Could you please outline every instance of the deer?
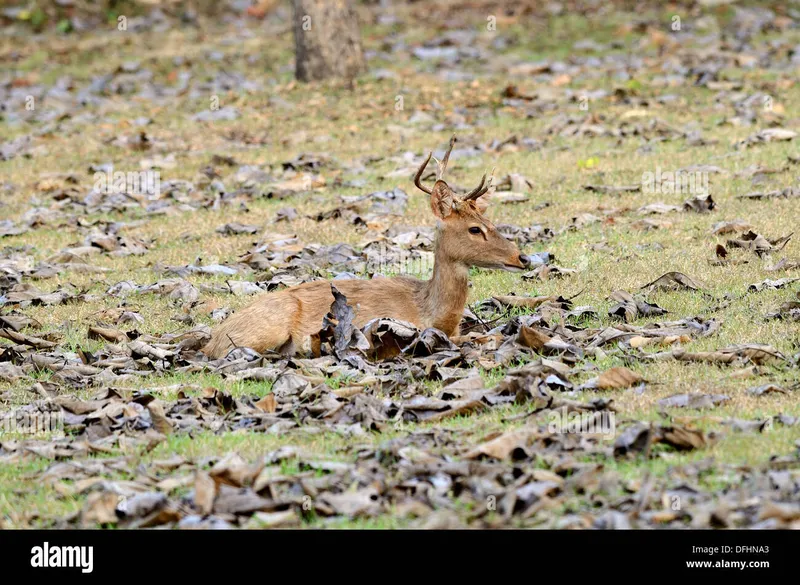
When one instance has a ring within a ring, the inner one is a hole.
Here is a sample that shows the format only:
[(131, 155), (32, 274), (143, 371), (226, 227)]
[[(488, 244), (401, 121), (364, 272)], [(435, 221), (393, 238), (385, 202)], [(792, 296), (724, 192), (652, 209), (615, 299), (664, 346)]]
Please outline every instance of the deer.
[[(488, 203), (482, 198), (490, 188), (484, 173), (479, 185), (461, 197), (456, 194), (443, 178), (456, 139), (454, 135), (442, 160), (435, 159), (437, 166), (433, 187), (429, 188), (422, 183), (422, 177), (434, 152), (430, 152), (413, 177), (415, 186), (430, 197), (430, 207), (436, 219), (433, 274), (429, 281), (406, 276), (386, 278), (336, 280), (335, 286), (355, 311), (354, 325), (360, 329), (375, 318), (391, 318), (411, 323), (419, 329), (436, 328), (450, 337), (457, 336), (468, 296), (469, 268), (474, 267), (521, 272), (530, 266), (531, 260), (521, 253), (515, 243), (505, 238), (485, 215)], [(210, 340), (200, 351), (211, 359), (223, 358), (234, 348), (246, 347), (261, 353), (269, 351), (291, 354), (311, 348), (311, 337), (323, 330), (323, 319), (327, 315), (334, 300), (331, 281), (316, 280), (275, 292), (263, 293), (246, 308), (234, 313), (214, 329)]]

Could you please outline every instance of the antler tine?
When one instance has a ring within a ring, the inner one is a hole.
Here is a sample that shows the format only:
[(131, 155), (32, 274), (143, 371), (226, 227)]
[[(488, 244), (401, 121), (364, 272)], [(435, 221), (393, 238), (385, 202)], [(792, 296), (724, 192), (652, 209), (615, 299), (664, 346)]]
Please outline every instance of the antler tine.
[(432, 155), (431, 151), (418, 170), (415, 176), (414, 180), (414, 184), (422, 191), (430, 195), (433, 192), (421, 183), (421, 178), (424, 171)]
[(484, 185), (486, 178), (486, 174), (484, 174), (481, 179), (479, 185), (474, 189), (463, 197), (463, 200), (474, 200), (480, 197), (488, 191), (489, 187)]
[(437, 181), (438, 180), (442, 179), (447, 166), (450, 155), (454, 145), (456, 141), (456, 137), (457, 136), (453, 135), (450, 140), (448, 149), (442, 161), (438, 165)]

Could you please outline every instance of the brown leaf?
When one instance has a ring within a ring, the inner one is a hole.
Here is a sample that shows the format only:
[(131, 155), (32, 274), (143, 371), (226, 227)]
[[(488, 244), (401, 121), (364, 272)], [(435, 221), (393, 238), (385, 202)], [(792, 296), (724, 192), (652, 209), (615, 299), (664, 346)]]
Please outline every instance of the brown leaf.
[(108, 402), (104, 400), (98, 400), (86, 401), (75, 398), (72, 396), (58, 396), (55, 400), (56, 404), (57, 404), (66, 410), (77, 415), (92, 413), (100, 409)]
[(750, 250), (760, 257), (767, 254), (782, 250), (791, 239), (794, 233), (772, 240), (767, 238), (750, 230), (744, 234), (739, 239), (729, 240), (725, 243), (728, 248), (741, 248)]
[(723, 235), (738, 232), (743, 232), (751, 229), (752, 225), (742, 219), (737, 219), (732, 221), (717, 223), (712, 226), (712, 233), (715, 235)]
[(783, 258), (776, 264), (765, 268), (765, 271), (770, 272), (785, 271), (789, 271), (796, 270), (800, 268), (800, 261), (794, 261)]
[(6, 315), (0, 315), (0, 327), (12, 329), (17, 332), (26, 327), (37, 329), (42, 327), (42, 324), (37, 320), (27, 316), (19, 314), (10, 314)]
[(251, 528), (268, 529), (290, 527), (299, 525), (301, 520), (298, 514), (294, 510), (290, 509), (285, 511), (269, 513), (265, 512), (256, 512), (249, 520), (245, 528)]
[(657, 279), (641, 287), (641, 289), (647, 289), (651, 291), (662, 290), (670, 291), (687, 289), (692, 290), (699, 291), (702, 287), (692, 279), (683, 273), (673, 271), (666, 273)]
[(668, 205), (662, 202), (658, 202), (649, 204), (638, 209), (637, 212), (642, 215), (653, 214), (663, 214), (680, 211), (681, 207), (674, 205)]
[(372, 320), (362, 331), (370, 344), (369, 356), (379, 361), (387, 360), (400, 355), (418, 333), (417, 327), (410, 323), (386, 318)]
[(657, 305), (649, 303), (643, 300), (634, 298), (631, 294), (624, 291), (616, 291), (611, 294), (609, 298), (617, 303), (610, 308), (608, 312), (609, 316), (620, 318), (627, 322), (633, 321), (640, 317), (662, 315), (668, 312)]
[(216, 495), (217, 491), (217, 483), (212, 479), (210, 475), (202, 471), (198, 471), (195, 477), (194, 488), (194, 505), (202, 515), (207, 515), (211, 513)]
[(26, 335), (18, 332), (12, 329), (4, 328), (0, 328), (0, 336), (18, 344), (28, 345), (36, 349), (51, 349), (57, 346), (57, 343), (39, 338)]
[(153, 460), (152, 465), (156, 468), (171, 471), (177, 469), (183, 465), (187, 463), (187, 460), (183, 457), (175, 453), (173, 456), (167, 459), (157, 460)]
[(559, 297), (553, 296), (525, 297), (510, 295), (502, 295), (498, 296), (493, 296), (492, 298), (505, 306), (514, 307), (520, 307), (534, 309), (547, 302), (559, 302), (564, 300)]
[(143, 342), (139, 340), (129, 342), (128, 346), (134, 359), (138, 359), (140, 357), (146, 357), (156, 361), (167, 360), (175, 355), (174, 351), (165, 350)]
[(157, 400), (148, 403), (146, 407), (149, 411), (152, 423), (155, 430), (164, 435), (168, 435), (173, 431), (172, 426), (165, 414), (163, 406), (161, 402)]
[(165, 494), (158, 492), (145, 492), (123, 500), (118, 503), (116, 510), (117, 515), (127, 520), (131, 520), (148, 516), (162, 508), (167, 504), (167, 498)]
[(537, 429), (522, 428), (516, 430), (503, 433), (480, 445), (474, 448), (465, 455), (466, 458), (473, 459), (485, 456), (500, 460), (504, 460), (510, 458), (513, 460), (522, 460), (528, 458), (528, 446), (531, 441), (544, 435)]
[(794, 502), (780, 502), (766, 501), (761, 509), (759, 515), (759, 520), (777, 519), (786, 522), (794, 522), (800, 519), (800, 505)]
[(688, 335), (683, 335), (651, 336), (649, 337), (638, 335), (628, 339), (629, 345), (633, 348), (637, 348), (646, 347), (652, 345), (657, 345), (666, 346), (673, 345), (677, 343), (689, 343), (692, 338)]
[(107, 328), (96, 326), (90, 326), (88, 332), (88, 339), (101, 339), (117, 343), (129, 342), (129, 337), (125, 332), (121, 330), (113, 328)]
[(251, 235), (257, 233), (260, 228), (255, 225), (249, 225), (236, 222), (231, 222), (218, 227), (216, 231), (226, 236), (245, 234)]
[(602, 193), (614, 194), (635, 192), (639, 192), (642, 188), (641, 184), (623, 185), (618, 186), (610, 185), (596, 185), (588, 184), (583, 186), (584, 190)]
[(236, 488), (225, 485), (220, 485), (218, 494), (214, 502), (214, 507), (213, 512), (216, 514), (234, 514), (249, 515), (258, 511), (273, 511), (276, 506), (273, 501), (259, 496), (249, 488)]
[(364, 387), (360, 386), (348, 386), (346, 387), (342, 387), (332, 390), (333, 394), (340, 398), (350, 398), (365, 391)]
[(649, 449), (651, 442), (651, 429), (649, 425), (642, 423), (639, 423), (626, 427), (623, 432), (617, 434), (614, 444), (613, 452), (615, 457), (623, 456), (631, 454), (637, 454)]
[(272, 413), (276, 412), (277, 407), (277, 403), (274, 395), (270, 393), (263, 397), (262, 399), (255, 403), (255, 407), (267, 413)]
[(779, 351), (772, 346), (760, 344), (743, 344), (727, 347), (713, 352), (687, 352), (682, 349), (677, 349), (667, 352), (649, 355), (650, 359), (664, 359), (673, 358), (680, 361), (701, 362), (706, 362), (722, 364), (728, 364), (743, 360), (749, 360), (755, 364), (760, 365), (776, 361), (786, 361), (786, 357)]
[(614, 367), (601, 374), (597, 380), (597, 388), (603, 390), (628, 388), (643, 381), (643, 377), (637, 373), (623, 367)]
[(431, 397), (419, 396), (402, 404), (404, 410), (413, 415), (413, 420), (423, 420), (429, 422), (434, 422), (455, 416), (464, 415), (486, 408), (486, 404), (479, 398), (459, 400), (444, 400)]
[(703, 431), (677, 426), (663, 427), (659, 429), (658, 440), (674, 447), (679, 450), (691, 450), (704, 448), (709, 445), (709, 441)]
[(544, 329), (536, 327), (531, 327), (523, 325), (520, 329), (517, 340), (520, 344), (535, 350), (541, 350), (547, 342), (548, 342), (553, 338)]
[(684, 211), (693, 211), (699, 213), (707, 213), (716, 208), (716, 204), (710, 194), (706, 196), (701, 196), (695, 197), (684, 202), (683, 207)]
[(773, 384), (768, 384), (757, 387), (749, 388), (746, 392), (753, 396), (762, 396), (768, 394), (789, 394), (789, 392), (780, 386)]
[(213, 466), (209, 472), (210, 477), (218, 484), (225, 484), (237, 487), (251, 485), (260, 472), (263, 466), (260, 464), (250, 465), (240, 456), (236, 453), (230, 453)]
[(328, 492), (321, 495), (318, 509), (325, 507), (330, 507), (335, 514), (345, 516), (350, 518), (374, 516), (380, 513), (381, 508), (380, 503), (380, 496), (376, 489), (371, 487), (367, 487), (356, 491), (350, 491), (338, 494)]
[(106, 491), (97, 491), (89, 494), (81, 513), (81, 523), (86, 527), (93, 527), (97, 525), (114, 524), (119, 520), (115, 511), (120, 500), (120, 496), (114, 492)]

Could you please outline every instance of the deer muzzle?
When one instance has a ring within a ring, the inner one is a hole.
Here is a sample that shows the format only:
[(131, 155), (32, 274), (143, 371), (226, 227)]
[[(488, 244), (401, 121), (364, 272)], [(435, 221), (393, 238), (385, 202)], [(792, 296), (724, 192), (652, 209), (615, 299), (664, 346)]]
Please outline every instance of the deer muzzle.
[(531, 263), (530, 258), (522, 254), (520, 254), (517, 258), (513, 259), (516, 261), (510, 263), (508, 262), (504, 263), (503, 268), (508, 271), (517, 272), (522, 271), (528, 268)]

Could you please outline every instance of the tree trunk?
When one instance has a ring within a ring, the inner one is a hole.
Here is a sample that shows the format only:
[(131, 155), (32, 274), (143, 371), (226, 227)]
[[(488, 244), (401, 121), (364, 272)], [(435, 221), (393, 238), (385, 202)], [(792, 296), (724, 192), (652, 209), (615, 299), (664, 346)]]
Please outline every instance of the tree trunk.
[(351, 80), (366, 70), (360, 37), (359, 25), (356, 11), (349, 0), (294, 0), (294, 29), (296, 49), (296, 78), (301, 81), (312, 81), (335, 77)]

